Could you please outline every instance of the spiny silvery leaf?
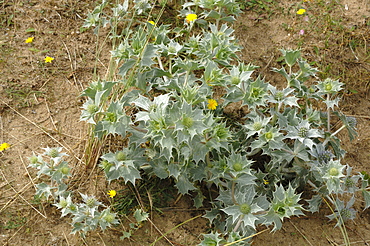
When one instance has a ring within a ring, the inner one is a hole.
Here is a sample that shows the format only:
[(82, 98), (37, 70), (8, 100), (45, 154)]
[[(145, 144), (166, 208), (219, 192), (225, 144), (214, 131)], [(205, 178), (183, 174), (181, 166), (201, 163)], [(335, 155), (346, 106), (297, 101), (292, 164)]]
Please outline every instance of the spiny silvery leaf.
[(241, 154), (236, 154), (234, 151), (227, 159), (227, 164), (229, 172), (233, 178), (234, 179), (236, 179), (243, 174), (245, 174), (252, 175), (250, 167), (251, 165), (254, 161), (250, 160), (248, 160), (246, 156), (242, 156)]
[(346, 167), (346, 166), (341, 164), (339, 160), (330, 160), (328, 164), (320, 169), (321, 173), (323, 174), (322, 178), (326, 181), (327, 188), (330, 194), (332, 192), (337, 193), (341, 191), (341, 182), (343, 177), (345, 177), (346, 176), (342, 173)]
[(71, 176), (70, 169), (67, 162), (66, 161), (62, 161), (59, 165), (54, 168), (51, 178), (59, 184), (63, 183), (63, 179), (66, 179)]
[(303, 120), (296, 126), (288, 126), (287, 129), (288, 133), (285, 138), (296, 139), (300, 141), (300, 142), (306, 146), (312, 151), (313, 147), (314, 143), (312, 139), (322, 138), (323, 136), (318, 129), (312, 128), (309, 122), (305, 120)]
[(219, 85), (221, 86), (225, 85), (225, 82), (226, 76), (218, 66), (215, 62), (211, 61), (206, 64), (203, 78), (203, 82), (208, 85), (211, 86)]
[(311, 160), (308, 154), (308, 152), (306, 146), (298, 141), (295, 141), (294, 144), (293, 153), (293, 157), (296, 157), (305, 162), (310, 162)]
[(338, 93), (341, 89), (342, 91), (342, 86), (345, 85), (337, 80), (333, 80), (329, 78), (328, 78), (323, 81), (321, 81), (316, 85), (319, 90), (318, 92), (320, 95), (329, 94), (333, 94)]
[(232, 232), (228, 234), (227, 242), (229, 243), (233, 243), (230, 245), (237, 246), (249, 246), (251, 245), (250, 242), (252, 240), (252, 236), (256, 234), (256, 230), (255, 230), (251, 228), (245, 228), (247, 229), (246, 232), (243, 233), (237, 232), (232, 231)]
[(282, 49), (279, 51), (281, 51), (285, 60), (286, 64), (290, 67), (291, 67), (297, 62), (298, 58), (300, 58), (301, 55), (300, 50), (286, 50)]
[(283, 67), (279, 68), (281, 69), (273, 68), (272, 67), (272, 71), (276, 72), (284, 76), (285, 78), (288, 82), (291, 81), (291, 75), (287, 73), (286, 69)]
[(305, 116), (307, 120), (311, 125), (315, 125), (316, 126), (321, 124), (320, 111), (319, 111), (315, 109), (311, 106), (310, 107), (306, 107), (306, 109)]
[(149, 216), (150, 215), (146, 212), (140, 209), (136, 209), (134, 213), (134, 216), (137, 222), (139, 223), (147, 220)]
[(202, 143), (202, 141), (199, 136), (195, 136), (189, 145), (193, 150), (193, 160), (197, 163), (200, 161), (205, 161), (206, 154), (210, 151), (213, 150), (206, 144)]
[(306, 199), (306, 200), (308, 203), (308, 209), (306, 209), (312, 213), (317, 212), (318, 212), (323, 200), (321, 195), (319, 193), (318, 195), (314, 195), (311, 199)]
[(117, 17), (121, 17), (119, 16), (126, 14), (128, 9), (128, 0), (125, 0), (123, 4), (119, 4), (115, 5), (118, 7), (112, 8), (113, 16)]
[(183, 46), (176, 42), (171, 39), (169, 43), (167, 45), (166, 50), (168, 55), (176, 55), (174, 56), (178, 55), (178, 53), (182, 50)]
[(246, 88), (244, 92), (244, 96), (242, 101), (242, 105), (248, 105), (249, 108), (253, 109), (259, 106), (265, 106), (268, 96), (269, 96), (268, 91), (271, 86), (270, 84), (266, 83), (264, 83), (264, 80), (259, 77), (254, 81), (249, 83)]
[(316, 77), (316, 73), (320, 71), (316, 68), (311, 67), (311, 66), (307, 61), (303, 60), (298, 60), (298, 64), (300, 68), (301, 72), (298, 78), (299, 79), (304, 81), (311, 77)]
[(205, 215), (203, 217), (208, 219), (211, 222), (209, 223), (213, 223), (214, 220), (219, 220), (221, 217), (222, 216), (220, 212), (221, 204), (221, 202), (217, 201), (219, 202), (212, 202), (212, 206), (211, 210), (207, 210)]
[(289, 163), (293, 160), (294, 156), (292, 153), (293, 153), (293, 149), (292, 151), (288, 146), (285, 146), (285, 147), (279, 150), (274, 150), (270, 152), (271, 157), (273, 157), (272, 161), (275, 162), (283, 162), (284, 160), (288, 162)]
[(228, 76), (228, 80), (232, 85), (236, 85), (237, 86), (242, 82), (248, 81), (250, 79), (253, 72), (253, 70), (249, 70), (245, 71), (241, 70), (241, 66), (240, 65), (238, 66), (233, 66), (231, 70), (230, 71), (230, 75)]
[(177, 68), (182, 68), (184, 72), (185, 71), (190, 72), (197, 69), (200, 69), (204, 66), (202, 65), (201, 65), (199, 61), (187, 60), (189, 59), (185, 60), (185, 61), (180, 58), (176, 58), (178, 59), (175, 59), (174, 68), (179, 67)]
[[(190, 105), (185, 102), (181, 103), (183, 104), (178, 103), (174, 104), (170, 111), (170, 115), (176, 126), (175, 129), (176, 135), (179, 136), (179, 134), (185, 134), (185, 138), (182, 139), (186, 142), (189, 143), (194, 136), (198, 134), (201, 135), (206, 128), (206, 127), (203, 121), (205, 117), (202, 110), (197, 109), (193, 110), (191, 105)], [(182, 141), (177, 143), (180, 144)]]
[(284, 189), (282, 185), (278, 186), (273, 194), (273, 200), (270, 209), (268, 213), (265, 217), (265, 224), (267, 225), (274, 224), (273, 232), (274, 231), (280, 228), (282, 224), (281, 222), (284, 218), (288, 218), (291, 216), (296, 216), (303, 215), (302, 210), (302, 205), (299, 204), (300, 199), (300, 195), (295, 194), (295, 190), (290, 184), (287, 190)]
[(357, 130), (357, 121), (355, 117), (349, 117), (345, 115), (340, 112), (334, 112), (341, 120), (345, 126), (347, 130), (351, 141), (358, 135)]
[(103, 230), (107, 229), (106, 228), (111, 226), (112, 225), (121, 223), (116, 219), (116, 213), (111, 213), (111, 207), (107, 208), (102, 211), (97, 219), (100, 227)]
[(95, 102), (96, 105), (100, 105), (100, 102), (101, 100), (106, 98), (110, 93), (114, 85), (118, 83), (117, 82), (107, 81), (102, 81), (98, 80), (98, 81), (93, 82), (82, 92), (81, 96), (86, 96), (88, 97)]
[(225, 241), (218, 232), (213, 232), (209, 234), (203, 234), (204, 239), (203, 240), (200, 244), (197, 245), (201, 246), (220, 246), (224, 244), (225, 242)]
[(124, 79), (126, 75), (129, 70), (136, 64), (138, 63), (137, 58), (131, 58), (127, 60), (120, 66), (118, 74), (123, 77)]
[(370, 207), (370, 191), (363, 189), (362, 190), (362, 195), (364, 199), (365, 203), (364, 210)]
[(251, 113), (246, 116), (248, 120), (249, 119), (253, 119), (251, 120), (249, 120), (242, 126), (248, 130), (247, 133), (247, 137), (250, 137), (256, 134), (257, 133), (259, 134), (260, 132), (264, 130), (264, 129), (270, 121), (272, 117), (267, 117), (261, 116), (254, 111), (251, 112), (253, 113)]
[(335, 98), (331, 100), (330, 100), (327, 98), (324, 102), (326, 105), (328, 109), (330, 109), (334, 110), (335, 107), (338, 106), (340, 99), (338, 96), (337, 98)]
[(257, 203), (254, 199), (257, 194), (252, 186), (242, 186), (242, 187), (238, 185), (235, 194), (235, 200), (237, 204), (220, 209), (230, 216), (232, 216), (232, 223), (236, 223), (240, 219), (244, 224), (244, 226), (249, 226), (255, 229), (255, 223), (258, 218), (254, 214), (264, 211), (261, 207), (259, 207)]
[(204, 198), (205, 198), (201, 191), (198, 190), (197, 195), (193, 198), (194, 204), (195, 207), (198, 208), (202, 207), (203, 205)]
[(44, 197), (48, 200), (50, 196), (53, 197), (53, 189), (57, 188), (56, 187), (52, 187), (47, 184), (43, 182), (39, 184), (36, 184), (36, 195), (40, 197), (46, 196)]
[(294, 89), (290, 88), (286, 88), (282, 90), (277, 90), (276, 87), (272, 86), (270, 86), (270, 90), (271, 94), (268, 98), (268, 101), (272, 103), (276, 103), (283, 104), (290, 106), (294, 106), (298, 107), (299, 106), (297, 102), (299, 100), (294, 95), (290, 95), (293, 91), (294, 93)]
[(289, 126), (297, 126), (300, 122), (300, 117), (297, 116), (297, 108), (285, 108), (284, 112), (282, 114), (279, 112), (274, 111), (272, 112), (278, 116), (278, 123), (279, 127), (283, 129), (288, 127)]
[(83, 105), (82, 109), (83, 108), (80, 118), (81, 121), (85, 121), (90, 124), (94, 124), (95, 125), (96, 123), (94, 118), (96, 114), (97, 114), (101, 111), (100, 110), (99, 104), (95, 104), (93, 100), (89, 98)]
[(230, 35), (235, 31), (232, 28), (228, 27), (228, 26), (225, 22), (220, 28), (219, 30), (216, 24), (210, 24), (209, 26), (212, 33), (216, 35), (226, 39), (226, 37), (230, 40), (234, 40), (235, 38), (236, 37)]
[(152, 58), (156, 57), (156, 53), (158, 49), (155, 45), (151, 44), (147, 44), (146, 48), (144, 50), (140, 64), (142, 66), (150, 67), (152, 65), (156, 63), (152, 61)]
[(181, 194), (187, 194), (189, 190), (193, 190), (196, 188), (193, 185), (185, 175), (180, 175), (179, 178), (178, 178), (175, 186), (176, 186)]
[(106, 134), (118, 134), (124, 137), (126, 136), (126, 131), (128, 127), (131, 122), (131, 120), (129, 116), (127, 116), (123, 110), (123, 103), (119, 102), (112, 102), (105, 113), (105, 116), (103, 120), (98, 122), (96, 126), (94, 131), (96, 136), (100, 138)]
[(175, 177), (173, 178), (177, 179), (181, 173), (180, 169), (179, 168), (178, 164), (177, 164), (172, 163), (168, 165), (168, 169), (169, 175)]
[[(140, 173), (135, 166), (133, 162), (134, 161), (125, 161), (123, 165), (119, 166), (119, 167), (117, 171), (119, 173), (119, 177), (121, 177), (124, 179), (125, 183), (125, 185), (128, 181), (135, 185), (135, 183), (136, 179), (140, 179), (141, 178)], [(110, 180), (108, 176), (108, 181), (111, 181), (111, 178)]]
[(205, 97), (211, 93), (211, 89), (209, 86), (205, 86), (191, 85), (193, 86), (188, 85), (184, 85), (184, 86), (179, 87), (180, 95), (178, 96), (178, 100), (182, 100), (179, 98), (182, 97), (188, 104), (195, 105), (199, 104), (199, 103), (207, 101)]
[(267, 126), (259, 135), (258, 139), (252, 142), (251, 146), (252, 150), (255, 149), (261, 148), (265, 146), (266, 148), (270, 148), (271, 150), (275, 149), (279, 149), (283, 148), (285, 144), (284, 143), (283, 141), (285, 137), (284, 137), (282, 133), (280, 133), (278, 129), (274, 127), (271, 127)]
[(151, 163), (151, 167), (153, 168), (153, 173), (158, 177), (162, 179), (168, 178), (169, 176), (167, 169), (167, 160), (163, 157), (159, 158), (154, 159)]

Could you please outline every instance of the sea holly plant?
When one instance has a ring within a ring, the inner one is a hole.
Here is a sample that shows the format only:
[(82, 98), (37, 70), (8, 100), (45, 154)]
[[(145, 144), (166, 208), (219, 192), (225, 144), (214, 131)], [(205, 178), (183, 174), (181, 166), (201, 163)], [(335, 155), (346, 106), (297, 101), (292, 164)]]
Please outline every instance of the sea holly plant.
[[(162, 12), (147, 12), (150, 8), (148, 1), (136, 1), (131, 10), (126, 3), (109, 9), (104, 0), (88, 17), (84, 27), (95, 27), (95, 31), (108, 25), (115, 29), (114, 22), (124, 17), (130, 20), (120, 36), (117, 32), (111, 31), (117, 44), (111, 52), (118, 79), (114, 81), (101, 79), (93, 83), (81, 94), (87, 99), (82, 108), (81, 119), (91, 125), (94, 137), (102, 141), (109, 135), (125, 139), (125, 144), (112, 151), (107, 151), (101, 156), (99, 164), (108, 181), (122, 180), (133, 185), (146, 174), (164, 179), (172, 179), (180, 193), (193, 196), (195, 207), (202, 207), (206, 198), (211, 206), (203, 217), (208, 218), (214, 231), (205, 235), (200, 245), (220, 245), (237, 241), (236, 245), (248, 245), (246, 238), (254, 234), (258, 225), (271, 226), (273, 231), (280, 229), (284, 219), (320, 210), (323, 200), (330, 202), (334, 209), (330, 219), (342, 217), (340, 225), (346, 220), (354, 218), (353, 203), (355, 193), (360, 192), (364, 197), (366, 209), (370, 206), (369, 177), (366, 173), (353, 174), (351, 167), (342, 162), (345, 154), (337, 134), (346, 128), (353, 139), (356, 135), (356, 119), (344, 115), (340, 110), (340, 92), (344, 86), (341, 82), (327, 78), (321, 82), (316, 75), (318, 71), (302, 58), (300, 50), (282, 50), (281, 67), (273, 69), (277, 76), (283, 76), (285, 83), (277, 85), (263, 79), (263, 75), (255, 74), (255, 66), (242, 62), (238, 56), (241, 48), (233, 34), (232, 22), (240, 12), (237, 0), (199, 0), (185, 2), (179, 12), (184, 21), (179, 27), (168, 22), (161, 16)], [(102, 205), (96, 201), (86, 204), (96, 198), (82, 196), (85, 205), (74, 205), (69, 195), (63, 195), (58, 205), (63, 214), (72, 214), (76, 223), (74, 230), (88, 231), (97, 227), (96, 216), (103, 218), (97, 208)], [(218, 194), (216, 198), (208, 197), (206, 189), (213, 189)], [(115, 225), (114, 214), (107, 210), (108, 222)], [(78, 216), (72, 211), (85, 211), (89, 217)], [(340, 196), (347, 192), (352, 198), (347, 201)], [(331, 132), (333, 124), (341, 124), (337, 131)], [(309, 189), (309, 194), (302, 196)]]
[[(54, 206), (61, 210), (61, 218), (67, 215), (71, 215), (72, 219), (72, 233), (78, 233), (83, 236), (85, 236), (87, 232), (97, 229), (98, 227), (104, 230), (108, 227), (118, 223), (115, 213), (111, 212), (111, 208), (106, 206), (100, 202), (93, 196), (89, 196), (84, 194), (80, 194), (82, 198), (82, 203), (77, 203), (73, 201), (73, 192), (68, 189), (68, 182), (71, 175), (71, 168), (64, 159), (68, 155), (62, 151), (62, 147), (53, 147), (55, 148), (46, 147), (43, 154), (37, 155), (35, 154), (29, 158), (29, 166), (38, 170), (37, 175), (41, 179), (46, 180), (46, 181), (36, 184), (36, 195), (42, 199), (54, 202)], [(107, 207), (104, 209), (100, 209), (100, 207)]]

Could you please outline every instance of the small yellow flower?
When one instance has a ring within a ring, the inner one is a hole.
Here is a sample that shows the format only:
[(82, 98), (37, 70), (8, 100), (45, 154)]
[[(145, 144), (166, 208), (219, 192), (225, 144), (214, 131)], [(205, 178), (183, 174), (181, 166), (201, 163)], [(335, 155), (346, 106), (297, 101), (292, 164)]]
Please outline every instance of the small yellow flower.
[(25, 41), (25, 43), (32, 43), (34, 39), (34, 37), (28, 37)]
[(195, 14), (188, 14), (186, 17), (186, 22), (189, 23), (194, 21), (198, 19), (196, 18), (199, 17)]
[(111, 198), (115, 197), (117, 193), (116, 192), (115, 190), (111, 190), (106, 194), (108, 194), (110, 198)]
[(44, 58), (45, 63), (50, 63), (55, 59), (53, 58), (48, 56)]
[(217, 101), (213, 99), (208, 99), (208, 106), (207, 104), (208, 109), (213, 110), (215, 110), (218, 105)]
[(269, 184), (269, 181), (265, 179), (263, 179), (263, 183), (266, 185)]
[(0, 152), (7, 149), (11, 147), (10, 144), (6, 143), (2, 143), (0, 146)]
[(149, 21), (147, 22), (154, 26), (156, 26), (156, 23), (153, 21)]
[(304, 9), (299, 9), (297, 12), (297, 14), (302, 15), (307, 11)]

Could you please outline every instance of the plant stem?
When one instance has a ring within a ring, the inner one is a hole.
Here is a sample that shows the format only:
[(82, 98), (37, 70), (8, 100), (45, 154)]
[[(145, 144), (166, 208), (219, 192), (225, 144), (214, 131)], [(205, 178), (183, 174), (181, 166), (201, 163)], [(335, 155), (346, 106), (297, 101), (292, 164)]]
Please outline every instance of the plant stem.
[(325, 146), (332, 137), (333, 137), (346, 127), (347, 126), (343, 125), (341, 127), (327, 138), (325, 140), (323, 143), (323, 146)]
[[(329, 133), (331, 128), (330, 127), (330, 117), (331, 119), (330, 114), (330, 109), (328, 106), (327, 111), (327, 129)], [(330, 94), (328, 92), (327, 97), (328, 102), (330, 98)]]
[(244, 214), (242, 214), (239, 218), (237, 223), (234, 228), (233, 231), (236, 232), (240, 226), (244, 217)]
[[(239, 205), (235, 198), (235, 187), (236, 183), (234, 182), (232, 182), (231, 193), (232, 200), (235, 205)], [(232, 176), (231, 173), (230, 175)]]

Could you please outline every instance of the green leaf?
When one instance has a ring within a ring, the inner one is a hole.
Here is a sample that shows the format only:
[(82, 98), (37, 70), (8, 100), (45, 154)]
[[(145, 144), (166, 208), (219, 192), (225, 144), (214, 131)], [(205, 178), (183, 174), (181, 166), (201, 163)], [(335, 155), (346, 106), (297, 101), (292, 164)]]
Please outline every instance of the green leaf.
[(194, 200), (194, 206), (197, 208), (199, 208), (203, 206), (204, 197), (201, 191), (199, 189), (197, 195), (193, 200)]
[(173, 163), (171, 163), (168, 167), (169, 174), (177, 179), (181, 173), (181, 172), (178, 165), (177, 165)]
[(29, 51), (36, 52), (40, 52), (40, 50), (36, 48), (28, 48)]
[(140, 209), (136, 209), (138, 210), (135, 210), (134, 215), (135, 218), (138, 223), (142, 222), (147, 220), (149, 216), (149, 213), (145, 212)]
[(157, 47), (152, 44), (148, 44), (145, 48), (144, 53), (143, 51), (142, 58), (140, 64), (141, 66), (145, 66), (149, 67), (153, 64), (155, 64), (156, 63), (152, 61), (153, 56), (154, 57), (156, 57), (156, 53), (158, 49)]
[(131, 58), (127, 60), (119, 69), (119, 70), (118, 74), (122, 76), (123, 77), (125, 77), (128, 71), (136, 64), (137, 60), (138, 59), (135, 59)]
[(24, 31), (29, 33), (31, 32), (35, 32), (38, 31), (34, 28), (29, 28)]
[(321, 195), (315, 195), (310, 199), (306, 200), (308, 203), (308, 211), (312, 212), (310, 213), (318, 212), (319, 210), (319, 208), (322, 202), (322, 198)]
[(196, 188), (193, 185), (185, 175), (180, 175), (175, 186), (176, 186), (181, 194), (187, 194), (189, 190), (193, 190)]
[(281, 51), (288, 66), (292, 67), (297, 61), (297, 60), (301, 55), (300, 50), (286, 50), (282, 49), (279, 51)]
[(370, 207), (370, 191), (364, 190), (362, 190), (362, 194), (364, 198), (365, 202), (365, 205), (364, 210)]

